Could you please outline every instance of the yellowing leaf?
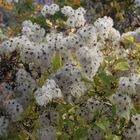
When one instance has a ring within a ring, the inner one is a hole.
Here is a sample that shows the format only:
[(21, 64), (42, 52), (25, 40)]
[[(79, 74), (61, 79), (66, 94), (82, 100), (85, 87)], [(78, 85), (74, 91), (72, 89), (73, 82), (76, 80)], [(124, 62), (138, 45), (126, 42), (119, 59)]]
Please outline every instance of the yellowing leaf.
[(132, 36), (126, 36), (123, 38), (131, 42), (132, 43), (134, 43), (134, 37)]
[(0, 0), (0, 8), (2, 8), (13, 9), (14, 5), (13, 3), (9, 3), (4, 1), (5, 0)]
[(136, 71), (139, 73), (140, 73), (140, 67), (138, 67)]
[(120, 62), (118, 63), (114, 66), (114, 70), (129, 70), (130, 66), (127, 62)]
[(135, 46), (140, 48), (140, 43), (134, 43)]
[(64, 133), (63, 133), (60, 138), (62, 140), (69, 140), (69, 138), (68, 134)]
[(80, 5), (80, 0), (72, 0), (72, 3), (76, 5)]

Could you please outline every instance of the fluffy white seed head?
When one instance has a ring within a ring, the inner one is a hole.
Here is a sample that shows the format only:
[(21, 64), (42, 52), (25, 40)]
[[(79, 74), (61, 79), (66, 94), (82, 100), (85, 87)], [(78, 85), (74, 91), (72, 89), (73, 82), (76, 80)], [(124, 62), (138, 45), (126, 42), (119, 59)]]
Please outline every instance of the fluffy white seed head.
[(73, 8), (69, 6), (64, 6), (61, 10), (61, 12), (65, 15), (70, 17), (70, 16), (74, 15), (74, 11), (75, 12)]
[(59, 5), (55, 4), (50, 4), (52, 5), (44, 5), (43, 9), (41, 11), (42, 15), (45, 16), (48, 14), (51, 15), (53, 15), (60, 10)]
[(5, 103), (5, 108), (6, 112), (10, 117), (12, 121), (14, 121), (18, 120), (20, 116), (23, 112), (24, 110), (21, 104), (18, 103), (16, 99), (10, 99), (12, 100), (7, 100)]
[(9, 124), (9, 120), (4, 116), (0, 116), (0, 136), (5, 136), (7, 132), (7, 129)]
[(40, 89), (39, 87), (35, 93), (35, 97), (37, 104), (39, 104), (41, 106), (45, 106), (54, 99), (54, 100), (57, 99), (63, 98), (61, 91), (58, 86), (55, 82), (54, 80), (50, 79), (50, 80), (48, 79), (45, 84), (46, 85), (43, 85)]

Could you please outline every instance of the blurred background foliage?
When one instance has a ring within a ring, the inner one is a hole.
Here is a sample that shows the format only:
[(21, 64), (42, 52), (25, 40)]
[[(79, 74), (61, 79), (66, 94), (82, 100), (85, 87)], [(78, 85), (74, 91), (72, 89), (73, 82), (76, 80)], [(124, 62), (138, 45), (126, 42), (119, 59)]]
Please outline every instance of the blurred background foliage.
[(137, 27), (140, 26), (140, 7), (136, 6), (134, 0), (124, 0), (126, 1), (118, 0), (104, 0), (100, 1), (96, 0), (83, 0), (83, 6), (87, 8), (85, 9), (88, 9), (87, 14), (88, 21), (91, 22), (100, 17), (106, 16), (110, 16), (114, 21), (114, 25), (116, 29), (117, 29), (121, 32), (128, 31), (128, 30), (132, 30)]
[[(71, 6), (74, 8), (81, 6), (83, 6), (86, 10), (87, 8), (87, 13), (86, 18), (89, 23), (93, 23), (97, 18), (105, 16), (109, 16), (113, 18), (115, 28), (119, 30), (121, 33), (130, 30), (132, 30), (140, 26), (140, 7), (136, 6), (134, 0), (124, 0), (126, 1), (118, 0), (101, 0), (103, 1), (95, 0), (21, 0), (17, 3), (6, 3), (5, 0), (0, 0), (0, 27), (3, 33), (7, 35), (9, 38), (9, 36), (13, 36), (19, 33), (21, 26), (22, 21), (30, 19), (34, 22), (36, 22), (46, 29), (47, 30), (48, 30), (50, 25), (48, 25), (46, 21), (43, 17), (40, 12), (41, 9), (44, 4), (50, 4), (54, 2), (58, 4), (62, 7), (62, 6), (67, 5)], [(54, 16), (54, 20), (53, 20), (58, 26), (62, 26), (63, 22), (62, 19), (64, 19), (63, 15), (59, 13)], [(51, 17), (47, 17), (48, 20)]]

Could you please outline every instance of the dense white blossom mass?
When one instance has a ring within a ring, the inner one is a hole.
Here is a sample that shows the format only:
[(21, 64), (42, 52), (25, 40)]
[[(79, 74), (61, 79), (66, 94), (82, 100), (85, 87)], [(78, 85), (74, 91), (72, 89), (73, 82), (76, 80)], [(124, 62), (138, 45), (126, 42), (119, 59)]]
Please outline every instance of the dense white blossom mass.
[[(22, 23), (22, 28), (21, 33), (19, 36), (6, 40), (0, 44), (0, 57), (10, 56), (13, 52), (18, 52), (19, 56), (19, 62), (23, 66), (18, 65), (13, 81), (11, 84), (4, 82), (0, 85), (0, 103), (2, 104), (8, 119), (3, 116), (0, 117), (0, 136), (6, 134), (9, 121), (17, 121), (23, 113), (30, 100), (35, 99), (35, 103), (39, 106), (44, 107), (48, 106), (56, 100), (63, 100), (68, 103), (76, 103), (84, 97), (87, 97), (89, 87), (83, 80), (83, 78), (93, 84), (93, 79), (97, 74), (102, 64), (107, 63), (105, 60), (106, 55), (124, 58), (131, 49), (126, 49), (121, 46), (120, 43), (127, 36), (133, 36), (136, 42), (140, 42), (140, 28), (132, 32), (124, 33), (122, 36), (113, 26), (114, 24), (112, 19), (106, 16), (102, 18), (97, 19), (92, 25), (87, 23), (85, 19), (86, 10), (81, 7), (76, 10), (69, 6), (65, 6), (62, 8), (55, 4), (45, 5), (41, 12), (44, 18), (48, 15), (52, 16), (58, 12), (62, 12), (67, 19), (66, 25), (75, 31), (69, 32), (61, 31), (63, 32), (53, 31), (47, 34), (44, 28), (37, 24), (27, 20)], [(109, 101), (104, 101), (98, 97), (92, 96), (85, 101), (76, 111), (77, 116), (82, 118), (89, 123), (93, 120), (98, 111), (102, 117), (108, 117), (111, 113), (112, 106), (116, 105), (116, 116), (120, 118), (118, 119), (125, 118), (132, 121), (133, 125), (129, 128), (125, 128), (124, 132), (124, 136), (131, 139), (138, 137), (140, 134), (140, 115), (136, 114), (131, 117), (132, 101), (131, 97), (136, 95), (140, 97), (139, 90), (140, 92), (140, 74), (132, 73), (128, 76), (124, 76), (119, 78), (117, 91), (114, 91), (114, 94), (109, 97)], [(59, 112), (48, 110), (39, 116), (40, 127), (37, 131), (37, 136), (38, 140), (56, 140), (56, 130), (55, 126), (60, 117)], [(87, 133), (89, 140), (101, 140), (105, 138), (104, 134), (98, 127), (94, 126), (93, 128), (89, 128)], [(53, 55), (58, 53), (60, 54), (62, 63), (59, 69), (52, 70), (52, 59)], [(43, 82), (41, 80), (41, 87), (38, 81), (43, 77), (39, 76), (44, 74), (46, 70), (51, 72)], [(117, 127), (112, 125), (111, 121), (110, 128), (114, 132)], [(8, 96), (12, 93), (12, 97)], [(112, 73), (108, 71), (109, 74)]]

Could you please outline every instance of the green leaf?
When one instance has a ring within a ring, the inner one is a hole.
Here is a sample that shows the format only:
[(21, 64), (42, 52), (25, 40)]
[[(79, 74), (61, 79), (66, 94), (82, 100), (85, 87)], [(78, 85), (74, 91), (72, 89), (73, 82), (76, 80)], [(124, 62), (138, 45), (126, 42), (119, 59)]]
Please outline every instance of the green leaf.
[(121, 140), (121, 137), (116, 135), (112, 135), (112, 138), (109, 140)]
[(43, 16), (39, 15), (32, 15), (28, 18), (34, 23), (38, 23), (37, 24), (41, 25), (41, 27), (43, 27), (48, 33), (49, 29), (49, 28), (46, 22), (46, 20)]
[(60, 136), (60, 140), (69, 140), (69, 138), (68, 134), (64, 133)]
[(14, 134), (10, 134), (6, 137), (0, 137), (0, 140), (22, 140), (19, 138), (20, 137)]
[(118, 63), (114, 66), (114, 70), (129, 70), (130, 66), (127, 62), (120, 62)]
[(42, 76), (38, 79), (36, 81), (39, 86), (43, 86), (45, 83), (45, 79), (43, 75), (40, 75)]
[(107, 118), (103, 118), (105, 119), (97, 121), (94, 123), (100, 128), (105, 131), (107, 131), (108, 127), (109, 129), (109, 124), (110, 124), (108, 119)]
[(85, 73), (82, 73), (81, 80), (85, 82), (86, 83), (93, 84), (93, 81), (89, 80), (84, 74)]
[(71, 120), (67, 119), (65, 121), (64, 119), (64, 124), (66, 124), (69, 128), (73, 129), (74, 128), (74, 124)]
[(106, 56), (105, 58), (105, 62), (108, 63), (112, 61), (112, 59), (113, 61), (112, 56)]
[(104, 85), (108, 87), (110, 85), (112, 80), (112, 76), (110, 75), (108, 75), (104, 72), (106, 71), (101, 71), (98, 75), (101, 80), (102, 81)]
[(116, 114), (116, 106), (114, 105), (112, 105), (112, 115), (115, 116)]
[(96, 120), (99, 120), (100, 115), (100, 111), (96, 111), (94, 117)]
[(51, 58), (51, 62), (52, 68), (54, 71), (60, 68), (62, 64), (62, 58), (59, 52), (57, 52), (53, 54)]
[(87, 129), (85, 128), (79, 128), (75, 130), (74, 135), (74, 140), (84, 140), (87, 133)]
[(115, 60), (114, 64), (116, 65), (117, 64), (121, 62), (125, 62), (127, 61), (123, 58), (117, 58), (119, 59)]
[(126, 119), (125, 118), (121, 118), (120, 121), (120, 129), (122, 130), (126, 123)]

